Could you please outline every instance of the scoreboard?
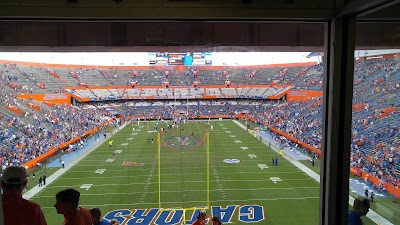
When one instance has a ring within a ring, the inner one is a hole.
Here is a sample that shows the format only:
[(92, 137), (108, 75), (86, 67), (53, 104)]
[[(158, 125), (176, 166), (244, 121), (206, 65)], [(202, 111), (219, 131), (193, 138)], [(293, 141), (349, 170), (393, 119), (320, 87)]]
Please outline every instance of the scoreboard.
[(182, 65), (187, 66), (212, 65), (212, 53), (206, 52), (159, 52), (157, 53), (149, 53), (149, 64), (152, 65), (170, 65), (177, 66)]

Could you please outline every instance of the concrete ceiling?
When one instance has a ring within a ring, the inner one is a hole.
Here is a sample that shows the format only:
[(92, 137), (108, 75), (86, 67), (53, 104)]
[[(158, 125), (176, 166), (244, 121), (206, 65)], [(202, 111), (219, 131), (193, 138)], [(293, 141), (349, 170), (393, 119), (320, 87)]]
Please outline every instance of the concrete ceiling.
[[(79, 0), (74, 5), (64, 0), (1, 0), (0, 5), (0, 44), (2, 51), (167, 51), (191, 48), (213, 51), (323, 51), (324, 37), (324, 22), (341, 13), (346, 14), (357, 12), (369, 12), (371, 13), (357, 17), (360, 22), (357, 26), (357, 49), (394, 48), (400, 46), (400, 27), (399, 4), (392, 4), (397, 1), (381, 0), (355, 0), (349, 1), (341, 0), (278, 0), (274, 1), (254, 0), (244, 4), (242, 0), (192, 0), (182, 2), (178, 0), (124, 0), (118, 4), (111, 0)], [(391, 7), (374, 11), (366, 2), (373, 2), (374, 6), (392, 3)]]
[(153, 19), (157, 18), (168, 19), (185, 19), (189, 18), (196, 19), (285, 19), (291, 18), (296, 19), (300, 18), (305, 19), (325, 19), (335, 15), (336, 11), (340, 6), (340, 0), (275, 0), (271, 1), (265, 0), (187, 0), (183, 1), (165, 0), (123, 0), (118, 4), (111, 0), (76, 0), (76, 3), (68, 3), (75, 0), (1, 0), (0, 3), (0, 17), (7, 18), (46, 18), (91, 19), (95, 18), (100, 19)]

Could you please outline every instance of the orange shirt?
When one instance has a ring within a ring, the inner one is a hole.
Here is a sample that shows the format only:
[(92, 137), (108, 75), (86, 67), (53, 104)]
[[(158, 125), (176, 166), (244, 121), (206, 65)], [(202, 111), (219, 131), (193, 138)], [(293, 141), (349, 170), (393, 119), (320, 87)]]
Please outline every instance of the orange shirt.
[(42, 211), (39, 205), (35, 203), (22, 198), (21, 194), (15, 194), (4, 193), (3, 196), (4, 225), (11, 225), (15, 224), (22, 225), (47, 225)]
[(65, 219), (63, 223), (63, 225), (92, 225), (92, 220), (90, 212), (87, 209), (79, 207), (73, 214), (67, 217), (65, 217)]
[(200, 221), (198, 218), (197, 220), (196, 220), (191, 224), (194, 225), (205, 225), (205, 220)]

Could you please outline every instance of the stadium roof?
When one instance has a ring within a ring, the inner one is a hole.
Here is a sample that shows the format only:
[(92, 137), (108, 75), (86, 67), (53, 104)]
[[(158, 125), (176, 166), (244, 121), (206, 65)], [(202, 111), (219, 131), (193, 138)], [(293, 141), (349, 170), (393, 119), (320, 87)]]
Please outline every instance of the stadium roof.
[(312, 52), (305, 57), (309, 58), (314, 57), (324, 56), (324, 53), (322, 52)]

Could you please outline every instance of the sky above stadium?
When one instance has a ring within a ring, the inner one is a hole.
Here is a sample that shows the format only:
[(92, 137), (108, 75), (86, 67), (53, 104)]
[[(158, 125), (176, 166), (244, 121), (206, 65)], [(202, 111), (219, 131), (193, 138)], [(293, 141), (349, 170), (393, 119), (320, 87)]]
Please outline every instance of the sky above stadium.
[[(16, 52), (4, 52), (0, 54), (0, 60), (4, 60), (28, 62), (54, 64), (87, 65), (112, 66), (149, 66), (149, 52), (70, 52), (66, 53), (48, 52), (32, 52), (28, 53)], [(209, 65), (219, 66), (223, 65), (228, 66), (253, 65), (263, 65), (288, 63), (311, 62), (318, 62), (318, 57), (313, 57), (309, 58), (305, 57), (311, 52), (210, 52), (212, 63)], [(364, 50), (355, 52), (355, 57), (376, 55), (396, 52), (400, 52), (399, 48), (392, 50)]]
[[(57, 64), (86, 65), (117, 66), (149, 66), (149, 52), (137, 52), (133, 53), (125, 52), (95, 52), (65, 53), (44, 53), (46, 52), (36, 53), (7, 52), (0, 54), (0, 60), (5, 60), (42, 63)], [(221, 65), (257, 65), (274, 64), (300, 62), (317, 62), (317, 58), (309, 58), (305, 57), (311, 52), (227, 52), (212, 52), (211, 55), (212, 65), (218, 66)]]

